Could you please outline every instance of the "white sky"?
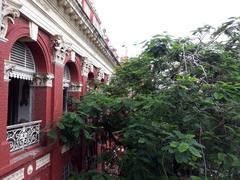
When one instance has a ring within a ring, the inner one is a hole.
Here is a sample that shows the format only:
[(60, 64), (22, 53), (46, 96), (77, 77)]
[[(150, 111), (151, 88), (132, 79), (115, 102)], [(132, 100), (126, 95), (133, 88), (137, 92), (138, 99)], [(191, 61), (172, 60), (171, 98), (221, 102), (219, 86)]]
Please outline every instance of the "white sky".
[(126, 44), (127, 50), (127, 55), (131, 57), (140, 52), (140, 46), (134, 46), (133, 43), (139, 43), (150, 38), (154, 35), (159, 34), (167, 30), (168, 34), (179, 37), (180, 36), (187, 36), (193, 30), (206, 24), (217, 26), (226, 21), (228, 17), (236, 16), (240, 16), (240, 0), (146, 0), (95, 0), (94, 3), (102, 23), (102, 27), (106, 28), (108, 36), (112, 45), (116, 47), (120, 56), (125, 55), (126, 49), (121, 46)]

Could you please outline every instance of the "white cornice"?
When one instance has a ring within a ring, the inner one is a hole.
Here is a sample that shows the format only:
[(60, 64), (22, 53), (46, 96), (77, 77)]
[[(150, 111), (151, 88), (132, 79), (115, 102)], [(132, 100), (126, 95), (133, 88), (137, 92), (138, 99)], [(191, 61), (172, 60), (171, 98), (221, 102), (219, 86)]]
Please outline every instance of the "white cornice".
[(92, 61), (93, 65), (97, 67), (101, 67), (108, 73), (112, 73), (113, 69), (116, 65), (110, 60), (105, 57), (102, 52), (101, 52), (95, 47), (93, 45), (90, 41), (71, 21), (70, 17), (65, 15), (63, 9), (59, 8), (55, 0), (51, 1), (39, 0), (23, 0), (23, 7), (19, 10), (23, 14), (45, 30), (52, 35), (60, 34), (68, 41), (72, 44), (72, 49), (77, 53), (84, 57), (88, 57)]

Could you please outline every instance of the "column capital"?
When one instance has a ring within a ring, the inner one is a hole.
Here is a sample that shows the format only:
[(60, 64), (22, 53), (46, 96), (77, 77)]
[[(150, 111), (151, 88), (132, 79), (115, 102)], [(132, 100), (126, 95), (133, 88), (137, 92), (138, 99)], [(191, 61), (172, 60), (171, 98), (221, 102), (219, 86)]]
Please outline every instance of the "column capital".
[(15, 70), (16, 66), (15, 64), (10, 62), (9, 60), (5, 60), (4, 63), (4, 81), (10, 81), (10, 73), (11, 73)]
[(105, 76), (104, 70), (101, 68), (99, 68), (97, 75), (97, 79), (100, 83), (103, 78), (104, 80), (104, 74)]
[(82, 85), (83, 87), (82, 83), (71, 83), (68, 91), (71, 92), (82, 92)]
[(81, 71), (83, 76), (88, 77), (88, 73), (93, 71), (93, 66), (91, 61), (89, 61), (85, 56), (83, 63), (82, 70)]
[(71, 50), (71, 44), (65, 41), (61, 35), (55, 35), (52, 37), (53, 53), (53, 57), (52, 62), (59, 65), (63, 67), (64, 66), (65, 56), (68, 52), (69, 51)]
[(20, 13), (19, 9), (21, 8), (23, 4), (19, 1), (15, 0), (3, 0), (2, 11), (2, 21), (0, 25), (0, 41), (5, 42), (9, 40), (5, 38), (8, 30), (8, 25), (9, 21), (14, 24), (14, 19), (20, 17)]
[(37, 87), (52, 87), (52, 82), (54, 78), (54, 75), (52, 73), (49, 73), (45, 74), (34, 74), (32, 85), (32, 86)]

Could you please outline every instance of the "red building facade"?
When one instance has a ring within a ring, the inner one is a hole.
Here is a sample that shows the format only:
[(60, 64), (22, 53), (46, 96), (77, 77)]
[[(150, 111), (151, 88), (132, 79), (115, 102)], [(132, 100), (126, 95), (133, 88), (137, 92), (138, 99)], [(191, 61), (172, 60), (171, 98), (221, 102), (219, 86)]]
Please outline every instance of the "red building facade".
[(2, 8), (2, 24), (0, 34), (0, 179), (6, 180), (23, 179), (51, 179), (55, 180), (62, 179), (67, 179), (69, 172), (74, 164), (72, 157), (76, 156), (75, 161), (77, 161), (80, 169), (84, 167), (84, 162), (86, 153), (83, 149), (80, 155), (59, 143), (51, 143), (45, 134), (59, 121), (62, 115), (68, 109), (66, 100), (69, 96), (78, 99), (85, 94), (88, 88), (88, 78), (90, 77), (98, 82), (107, 83), (114, 67), (118, 65), (116, 58), (101, 35), (100, 28), (100, 22), (91, 3), (86, 0), (81, 1), (53, 0), (52, 1), (44, 0), (21, 1), (15, 0), (4, 0)]

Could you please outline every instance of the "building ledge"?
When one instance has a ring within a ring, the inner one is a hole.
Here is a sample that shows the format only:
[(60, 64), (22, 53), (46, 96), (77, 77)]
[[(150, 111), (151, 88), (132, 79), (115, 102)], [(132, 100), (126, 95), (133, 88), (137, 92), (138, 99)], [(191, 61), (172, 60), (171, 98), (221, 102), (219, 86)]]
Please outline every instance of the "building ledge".
[(52, 150), (53, 146), (51, 145), (45, 147), (43, 146), (39, 146), (38, 144), (38, 146), (26, 148), (26, 149), (16, 152), (10, 153), (10, 160), (8, 165), (0, 168), (0, 177), (11, 171), (12, 169), (16, 169), (25, 164), (33, 160), (33, 159), (37, 159), (37, 158), (42, 156), (48, 153)]
[(87, 15), (84, 11), (79, 3), (75, 0), (57, 0), (58, 4), (58, 6), (64, 9), (65, 9), (65, 14), (69, 16), (75, 23), (79, 28), (88, 38), (99, 50), (105, 57), (112, 60), (114, 64), (119, 65), (119, 63), (116, 57), (113, 53), (109, 46), (107, 44), (104, 39), (100, 33), (92, 23), (90, 19), (89, 19)]

